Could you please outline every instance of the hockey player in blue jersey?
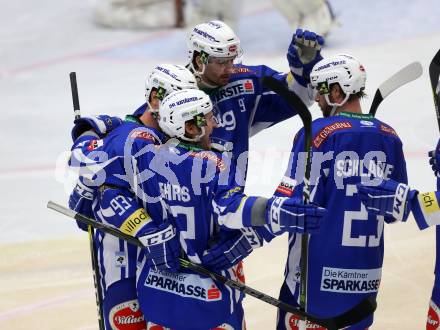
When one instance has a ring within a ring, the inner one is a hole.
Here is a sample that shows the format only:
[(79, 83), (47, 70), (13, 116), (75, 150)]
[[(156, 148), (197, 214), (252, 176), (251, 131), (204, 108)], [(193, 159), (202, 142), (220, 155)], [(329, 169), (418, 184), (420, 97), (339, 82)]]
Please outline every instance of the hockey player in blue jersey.
[(436, 149), (429, 153), (430, 159), (430, 163), (437, 178), (437, 191), (420, 193), (416, 190), (411, 189), (408, 185), (392, 180), (382, 181), (380, 185), (374, 186), (359, 185), (360, 196), (369, 213), (386, 216), (393, 222), (406, 221), (411, 211), (420, 230), (436, 225), (436, 259), (434, 272), (435, 276), (433, 288), (429, 305), (426, 326), (426, 330), (440, 330), (440, 243), (439, 239), (440, 235), (440, 198), (440, 141), (439, 139)]
[[(203, 263), (204, 252), (219, 239), (240, 229), (247, 228), (247, 233), (256, 244), (263, 239), (268, 240), (284, 232), (314, 233), (318, 228), (320, 218), (325, 214), (325, 210), (313, 205), (304, 205), (298, 198), (276, 197), (268, 199), (261, 197), (244, 195), (242, 187), (235, 183), (235, 164), (219, 153), (210, 150), (210, 134), (216, 125), (209, 96), (199, 90), (182, 90), (171, 94), (164, 99), (159, 108), (159, 125), (168, 138), (174, 138), (159, 146), (144, 145), (139, 136), (150, 134), (149, 128), (137, 128), (128, 135), (131, 151), (132, 158), (128, 157), (128, 167), (134, 169), (130, 187), (139, 200), (145, 202), (149, 221), (159, 224), (166, 219), (176, 228), (176, 233), (185, 256), (194, 263)], [(241, 293), (205, 277), (184, 269), (175, 272), (171, 268), (167, 271), (154, 268), (155, 256), (147, 253), (138, 276), (138, 300), (147, 320), (176, 330), (195, 329), (244, 329), (244, 317), (241, 302), (243, 297)], [(154, 232), (140, 237), (147, 249), (175, 234), (167, 229), (161, 233)], [(107, 200), (105, 188), (99, 201), (104, 204), (98, 208), (98, 213), (109, 214), (107, 205), (112, 205), (113, 199)], [(233, 266), (223, 271), (223, 276), (238, 279), (237, 267)]]
[[(380, 285), (384, 249), (383, 232), (384, 217), (369, 215), (358, 196), (356, 183), (379, 179), (392, 179), (406, 182), (407, 176), (401, 142), (393, 128), (369, 115), (362, 114), (360, 100), (364, 95), (366, 76), (365, 70), (358, 60), (348, 55), (339, 55), (320, 61), (315, 65), (311, 74), (311, 86), (324, 117), (313, 121), (312, 126), (311, 201), (326, 208), (328, 212), (322, 223), (319, 233), (311, 236), (309, 240), (307, 266), (307, 279), (302, 279), (300, 271), (301, 245), (301, 235), (289, 234), (289, 254), (285, 272), (285, 280), (280, 292), (280, 300), (299, 305), (300, 281), (307, 280), (306, 312), (322, 317), (331, 317), (342, 313), (353, 307), (367, 296), (376, 296)], [(303, 148), (304, 144), (304, 131), (300, 130), (294, 141), (291, 158), (285, 177), (277, 190), (278, 195), (289, 196), (301, 196), (303, 188), (304, 166)], [(279, 310), (277, 329), (323, 329), (309, 322), (305, 328), (304, 323), (288, 313)], [(346, 329), (365, 330), (374, 322), (372, 316)]]
[[(154, 134), (141, 134), (138, 138), (152, 144), (160, 144), (163, 136), (160, 132), (155, 116), (160, 100), (171, 92), (185, 88), (196, 88), (195, 78), (188, 70), (180, 66), (166, 64), (155, 66), (146, 81), (146, 106), (141, 107), (132, 115), (127, 116), (124, 122), (117, 118), (108, 116), (84, 117), (76, 121), (72, 132), (73, 144), (70, 166), (79, 168), (80, 179), (69, 198), (69, 208), (101, 221), (109, 220), (108, 214), (94, 213), (92, 209), (93, 202), (97, 203), (98, 188), (102, 189), (102, 184), (111, 185), (119, 189), (107, 190), (107, 195), (114, 194), (113, 206), (119, 217), (112, 217), (113, 222), (108, 224), (116, 226), (125, 232), (135, 235), (142, 235), (147, 232), (166, 230), (170, 226), (155, 227), (148, 223), (143, 229), (138, 226), (132, 228), (131, 224), (145, 219), (145, 211), (132, 192), (128, 190), (129, 184), (124, 178), (125, 172), (123, 160), (124, 155), (125, 133), (136, 127), (149, 126)], [(97, 251), (101, 286), (103, 295), (103, 313), (106, 329), (122, 329), (128, 324), (134, 329), (146, 329), (146, 323), (137, 301), (135, 282), (138, 249), (125, 242), (96, 230), (94, 242)], [(177, 267), (176, 260), (168, 261), (162, 251), (178, 251), (179, 245), (171, 240), (151, 249), (157, 249), (156, 263), (162, 255), (162, 264), (157, 263), (156, 268)], [(113, 161), (103, 169), (96, 168), (102, 166), (105, 161)], [(114, 180), (116, 174), (120, 174), (122, 179)], [(111, 137), (105, 138), (111, 130)], [(109, 205), (108, 211), (113, 210)]]
[(264, 65), (249, 66), (238, 63), (243, 53), (239, 39), (232, 29), (221, 21), (209, 21), (195, 26), (189, 36), (188, 47), (189, 62), (187, 66), (196, 76), (199, 88), (203, 90), (209, 94), (216, 110), (216, 115), (218, 126), (213, 132), (212, 139), (214, 144), (220, 144), (232, 153), (234, 160), (242, 156), (244, 165), (241, 170), (246, 172), (247, 166), (247, 153), (249, 149), (249, 138), (264, 129), (296, 115), (295, 111), (280, 97), (262, 86), (260, 80), (264, 76), (272, 76), (286, 83), (289, 88), (301, 97), (305, 104), (310, 105), (313, 101), (308, 97), (307, 88), (310, 72), (314, 64), (322, 58), (320, 50), (324, 42), (322, 37), (312, 32), (298, 29), (292, 38), (287, 54), (290, 70), (288, 74), (278, 72)]

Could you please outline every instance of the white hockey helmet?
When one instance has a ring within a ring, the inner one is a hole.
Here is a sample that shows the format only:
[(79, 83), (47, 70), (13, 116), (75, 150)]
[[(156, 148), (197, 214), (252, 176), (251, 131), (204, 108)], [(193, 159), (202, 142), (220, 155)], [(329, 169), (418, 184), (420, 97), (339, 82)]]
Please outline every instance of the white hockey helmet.
[(148, 104), (152, 90), (156, 90), (158, 98), (161, 100), (172, 92), (184, 89), (197, 89), (197, 83), (193, 74), (186, 68), (184, 66), (171, 64), (160, 64), (153, 69), (146, 80), (145, 87), (145, 97)]
[(220, 58), (241, 57), (242, 51), (239, 39), (231, 28), (223, 22), (218, 20), (211, 21), (199, 24), (194, 27), (189, 37), (188, 44), (189, 65), (193, 68), (193, 64), (194, 52), (197, 52), (201, 54), (203, 63), (207, 64), (209, 56)]
[[(351, 94), (355, 94), (365, 89), (366, 77), (366, 73), (364, 68), (360, 62), (355, 58), (349, 55), (343, 54), (342, 54), (326, 58), (316, 63), (310, 75), (311, 83), (312, 87), (316, 89), (319, 93), (324, 95), (327, 102), (330, 106), (341, 106), (345, 104)], [(346, 95), (344, 100), (340, 103), (333, 103), (329, 101), (330, 84), (338, 83), (342, 90)]]
[[(208, 95), (203, 91), (195, 89), (188, 89), (174, 92), (165, 97), (161, 103), (159, 109), (159, 118), (158, 123), (163, 132), (170, 137), (174, 137), (188, 141), (199, 141), (201, 137), (206, 133), (204, 127), (206, 124), (205, 115), (212, 111), (213, 107), (212, 103)], [(203, 131), (195, 138), (189, 138), (185, 136), (185, 123), (191, 120), (195, 120), (197, 125)]]

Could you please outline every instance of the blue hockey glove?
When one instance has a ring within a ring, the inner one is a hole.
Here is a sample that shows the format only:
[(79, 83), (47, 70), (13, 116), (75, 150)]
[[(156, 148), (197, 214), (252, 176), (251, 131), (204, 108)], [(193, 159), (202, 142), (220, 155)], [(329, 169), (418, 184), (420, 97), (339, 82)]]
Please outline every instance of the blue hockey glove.
[(168, 223), (163, 223), (158, 227), (157, 231), (139, 237), (139, 240), (144, 244), (146, 252), (148, 266), (155, 270), (166, 270), (174, 272), (179, 269), (180, 245), (178, 236), (174, 227)]
[(360, 199), (367, 209), (368, 212), (376, 215), (380, 215), (384, 216), (387, 223), (392, 223), (402, 221), (406, 221), (411, 210), (411, 201), (417, 196), (418, 191), (409, 189), (411, 188), (405, 184), (397, 182), (393, 180), (382, 180), (381, 184), (377, 186), (366, 186), (361, 183), (357, 184)]
[[(79, 177), (78, 181), (72, 192), (69, 197), (68, 205), (70, 209), (88, 217), (93, 218), (95, 217), (93, 215), (92, 204), (95, 194), (95, 190), (92, 188), (86, 185), (83, 178)], [(77, 221), (77, 224), (80, 229), (87, 231), (87, 225), (81, 222)]]
[(317, 206), (312, 204), (304, 204), (299, 198), (273, 197), (268, 200), (266, 208), (266, 222), (271, 232), (276, 235), (286, 232), (305, 233), (309, 234), (318, 232), (321, 220), (326, 214), (326, 209)]
[(320, 51), (324, 43), (324, 38), (316, 33), (307, 30), (297, 29), (288, 48), (287, 57), (290, 69), (296, 81), (306, 88), (310, 81), (310, 74), (314, 65), (322, 59)]
[(117, 127), (122, 123), (121, 119), (117, 117), (113, 117), (106, 115), (101, 115), (97, 116), (82, 117), (74, 121), (74, 126), (71, 133), (72, 138), (73, 142), (86, 131), (92, 130), (97, 134), (99, 138), (103, 138), (109, 132)]
[(429, 162), (436, 177), (439, 178), (440, 178), (440, 138), (435, 149), (435, 150), (430, 151), (428, 154), (430, 158)]
[(250, 254), (253, 250), (255, 248), (262, 246), (263, 241), (257, 233), (251, 228), (244, 228), (246, 229), (222, 232), (220, 239), (212, 247), (205, 251), (201, 259), (202, 265), (212, 270), (217, 271), (226, 270), (234, 266)]

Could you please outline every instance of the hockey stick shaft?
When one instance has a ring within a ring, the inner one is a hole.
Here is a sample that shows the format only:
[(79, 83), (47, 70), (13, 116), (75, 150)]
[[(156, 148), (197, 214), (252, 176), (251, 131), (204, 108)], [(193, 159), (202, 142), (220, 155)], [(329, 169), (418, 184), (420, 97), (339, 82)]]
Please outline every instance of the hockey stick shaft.
[[(255, 298), (279, 308), (285, 311), (301, 317), (305, 317), (312, 322), (325, 327), (330, 330), (343, 328), (351, 324), (353, 309), (334, 318), (330, 318), (326, 319), (318, 318), (279, 300), (247, 286), (244, 284), (225, 277), (209, 270), (200, 265), (196, 264), (184, 259), (180, 259), (181, 266), (202, 275), (207, 276), (230, 287), (238, 290)], [(138, 238), (126, 234), (115, 228), (87, 217), (74, 211), (49, 200), (47, 207), (58, 212), (90, 226), (92, 226), (106, 233), (127, 241), (129, 243), (142, 248), (144, 247)], [(355, 307), (357, 315), (359, 310), (362, 313), (367, 312), (368, 314), (362, 317), (364, 318), (373, 312), (376, 308), (374, 300), (364, 300)]]
[[(283, 83), (272, 77), (263, 77), (263, 85), (264, 85), (282, 97), (292, 108), (296, 110), (302, 121), (304, 129), (304, 150), (306, 154), (305, 165), (304, 185), (303, 194), (305, 204), (309, 203), (310, 193), (310, 185), (311, 157), (311, 128), (312, 118), (310, 112), (306, 106), (297, 95), (286, 88)], [(301, 249), (300, 270), (301, 274), (300, 291), (300, 305), (303, 310), (306, 311), (307, 303), (308, 265), (308, 248), (309, 234), (301, 234)]]
[(372, 102), (369, 112), (374, 117), (378, 108), (382, 101), (389, 95), (397, 89), (406, 84), (418, 78), (422, 75), (423, 71), (421, 64), (418, 62), (413, 62), (401, 69), (390, 77), (380, 85), (376, 91), (375, 95)]
[(72, 96), (73, 106), (75, 119), (79, 119), (80, 117), (80, 109), (78, 92), (76, 76), (76, 72), (72, 72), (68, 75), (70, 76), (70, 80)]
[[(88, 227), (88, 231), (90, 250), (95, 291), (95, 295), (97, 307), (99, 328), (100, 330), (104, 330), (105, 328), (103, 313), (102, 298), (102, 290), (100, 284), (100, 278), (98, 262), (96, 250), (94, 244), (94, 231), (93, 226), (89, 225)], [(76, 74), (74, 71), (69, 74), (70, 80), (72, 97), (73, 105), (75, 120), (81, 118), (80, 111), (79, 98), (77, 85)]]
[(440, 132), (440, 115), (439, 111), (440, 93), (440, 50), (439, 50), (434, 57), (431, 62), (429, 68), (429, 73), (432, 91), (433, 99), (439, 130)]

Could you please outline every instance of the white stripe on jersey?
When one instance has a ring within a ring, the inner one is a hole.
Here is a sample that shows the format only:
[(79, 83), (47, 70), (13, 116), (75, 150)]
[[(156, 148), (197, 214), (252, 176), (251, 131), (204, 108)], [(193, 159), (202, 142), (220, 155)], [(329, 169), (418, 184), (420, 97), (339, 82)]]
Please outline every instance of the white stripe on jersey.
[(300, 281), (300, 270), (301, 248), (301, 234), (290, 234), (289, 237), (289, 247), (288, 258), (286, 268), (285, 281), (291, 292), (294, 297), (299, 287)]

